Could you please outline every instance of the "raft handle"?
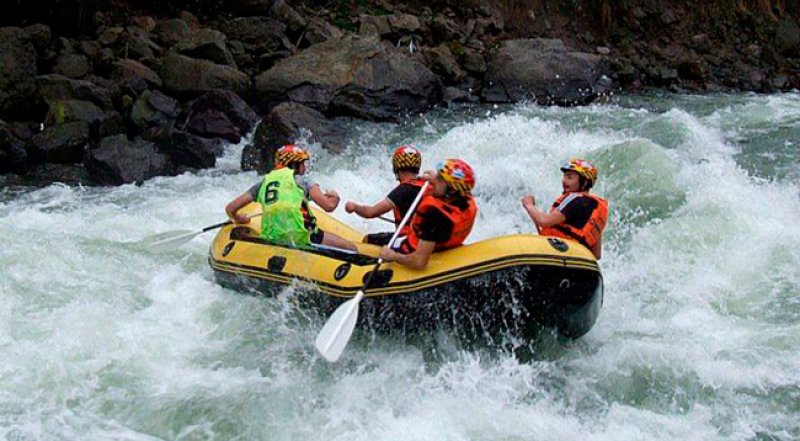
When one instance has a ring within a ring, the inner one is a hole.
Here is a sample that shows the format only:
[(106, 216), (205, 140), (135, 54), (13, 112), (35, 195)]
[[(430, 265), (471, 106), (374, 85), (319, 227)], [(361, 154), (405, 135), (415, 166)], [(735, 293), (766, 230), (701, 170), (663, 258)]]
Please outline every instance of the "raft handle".
[(351, 268), (351, 264), (349, 263), (346, 263), (339, 265), (334, 272), (334, 279), (338, 281), (342, 280), (349, 272)]
[(287, 259), (282, 256), (271, 256), (267, 262), (267, 267), (268, 271), (275, 273), (280, 273), (286, 265)]
[(551, 237), (547, 239), (548, 243), (556, 250), (561, 252), (565, 252), (569, 249), (569, 245), (567, 243), (560, 239)]
[[(390, 282), (393, 276), (393, 270), (389, 269), (385, 269), (383, 270), (379, 270), (372, 276), (373, 271), (368, 272), (364, 274), (363, 279), (363, 283), (365, 284), (365, 288), (372, 288), (384, 286)], [(367, 281), (370, 281), (367, 287)]]
[(224, 248), (222, 252), (222, 256), (226, 258), (235, 245), (235, 242), (231, 241), (233, 242), (229, 242)]

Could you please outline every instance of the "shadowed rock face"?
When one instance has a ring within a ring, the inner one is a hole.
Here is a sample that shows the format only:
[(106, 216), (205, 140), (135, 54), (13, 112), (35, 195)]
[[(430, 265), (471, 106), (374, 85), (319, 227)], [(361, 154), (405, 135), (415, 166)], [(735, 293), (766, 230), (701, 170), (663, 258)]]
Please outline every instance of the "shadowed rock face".
[(312, 46), (300, 53), (277, 63), (274, 67), (256, 77), (256, 93), (260, 104), (267, 105), (288, 99), (315, 109), (329, 116), (352, 116), (377, 121), (396, 120), (405, 113), (423, 111), (441, 100), (441, 81), (427, 67), (395, 50), (386, 48), (376, 37), (362, 38), (353, 36), (340, 40), (331, 40)]
[(195, 97), (216, 89), (223, 89), (230, 90), (241, 96), (248, 96), (250, 91), (250, 78), (245, 74), (231, 67), (216, 64), (210, 61), (192, 58), (175, 53), (171, 53), (165, 57), (161, 71), (161, 75), (166, 91), (180, 97)]
[(0, 69), (0, 118), (7, 117), (19, 117), (30, 113), (30, 96), (34, 94), (35, 88), (35, 78), (37, 74), (37, 54), (34, 46), (25, 30), (18, 28), (0, 28)]
[(340, 152), (345, 148), (348, 134), (347, 125), (349, 118), (341, 118), (327, 119), (320, 113), (315, 110), (300, 104), (287, 102), (276, 106), (262, 121), (256, 129), (253, 139), (253, 143), (246, 146), (242, 156), (242, 169), (247, 170), (256, 170), (263, 172), (271, 170), (274, 164), (274, 153), (280, 146), (296, 142), (303, 135), (302, 131), (307, 130), (311, 135), (310, 142), (316, 142), (329, 151)]
[(491, 59), (489, 63), (483, 97), (487, 102), (512, 102), (529, 99), (548, 104), (576, 105), (592, 101), (597, 95), (595, 88), (605, 69), (602, 57), (588, 53), (568, 52), (560, 40), (542, 39), (506, 40)]
[(127, 183), (139, 183), (156, 176), (171, 174), (172, 167), (166, 155), (159, 153), (154, 143), (140, 139), (130, 142), (124, 134), (103, 138), (98, 147), (89, 151), (85, 166), (91, 178), (96, 182), (103, 185), (119, 185)]

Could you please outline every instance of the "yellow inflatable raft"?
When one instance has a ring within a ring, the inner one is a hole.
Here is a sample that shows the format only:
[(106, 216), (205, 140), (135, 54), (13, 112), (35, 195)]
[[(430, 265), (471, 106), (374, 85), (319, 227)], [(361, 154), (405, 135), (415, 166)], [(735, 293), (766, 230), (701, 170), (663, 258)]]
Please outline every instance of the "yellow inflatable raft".
[[(376, 329), (409, 330), (446, 326), (469, 335), (504, 335), (509, 332), (530, 339), (544, 328), (553, 329), (563, 336), (577, 338), (589, 331), (597, 319), (603, 298), (603, 279), (596, 259), (586, 248), (574, 242), (526, 234), (518, 234), (492, 238), (434, 254), (424, 271), (411, 270), (394, 263), (383, 264), (372, 279), (360, 307), (359, 322)], [(364, 283), (377, 260), (381, 247), (359, 243), (364, 234), (317, 210), (318, 225), (325, 231), (330, 231), (358, 244), (358, 253), (316, 247), (300, 249), (270, 243), (257, 237), (261, 219), (255, 217), (248, 226), (226, 226), (219, 231), (210, 247), (209, 261), (219, 284), (233, 289), (265, 295), (274, 295), (293, 282), (299, 288), (298, 301), (302, 306), (315, 308), (327, 315), (343, 302), (354, 296)], [(245, 211), (257, 212), (258, 208), (252, 203)]]

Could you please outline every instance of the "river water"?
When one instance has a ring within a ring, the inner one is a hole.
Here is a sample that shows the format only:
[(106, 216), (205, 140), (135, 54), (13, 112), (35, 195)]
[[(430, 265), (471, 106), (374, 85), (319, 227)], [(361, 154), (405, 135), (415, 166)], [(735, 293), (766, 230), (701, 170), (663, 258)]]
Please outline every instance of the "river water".
[[(402, 125), (357, 124), (347, 153), (334, 157), (312, 146), (313, 180), (339, 191), (345, 201), (376, 202), (393, 186), (388, 154), (400, 142), (418, 142), (427, 168), (446, 157), (462, 157), (477, 169), (480, 216), (470, 242), (507, 233), (533, 231), (518, 199), (528, 193), (547, 205), (561, 189), (558, 165), (571, 156), (591, 157), (601, 170), (596, 192), (610, 199), (612, 212), (604, 249), (605, 303), (595, 328), (578, 341), (532, 343), (526, 358), (504, 348), (468, 346), (444, 330), (421, 336), (377, 335), (359, 329), (338, 364), (328, 364), (314, 353), (313, 340), (324, 320), (291, 307), (292, 288), (273, 300), (247, 296), (216, 286), (206, 260), (211, 234), (202, 235), (177, 251), (151, 254), (137, 242), (153, 234), (174, 229), (198, 229), (224, 220), (223, 205), (259, 179), (255, 173), (237, 170), (242, 146), (230, 146), (216, 169), (114, 188), (51, 186), (40, 189), (7, 187), (0, 192), (0, 434), (6, 440), (592, 440), (790, 440), (800, 436), (800, 93), (776, 95), (621, 97), (607, 104), (579, 108), (483, 107), (437, 112), (411, 118)], [(348, 216), (341, 205), (336, 216), (366, 231), (382, 231), (386, 224)]]

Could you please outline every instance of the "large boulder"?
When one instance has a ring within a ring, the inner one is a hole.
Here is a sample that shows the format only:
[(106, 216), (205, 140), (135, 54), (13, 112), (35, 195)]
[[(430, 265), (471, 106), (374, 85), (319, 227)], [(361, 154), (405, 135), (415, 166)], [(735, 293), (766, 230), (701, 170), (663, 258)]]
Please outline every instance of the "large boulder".
[(178, 169), (201, 169), (215, 166), (217, 156), (224, 152), (222, 140), (206, 138), (180, 130), (176, 130), (173, 126), (165, 126), (151, 132), (151, 139), (157, 146), (160, 152), (168, 156), (171, 163)]
[(17, 137), (4, 121), (0, 121), (0, 174), (12, 172), (18, 172), (23, 169), (27, 161), (27, 154), (24, 142)]
[(775, 46), (781, 54), (792, 57), (800, 56), (800, 26), (797, 21), (790, 18), (787, 18), (780, 21), (776, 29), (775, 40)]
[(246, 51), (258, 54), (269, 52), (282, 51), (291, 49), (292, 45), (286, 35), (286, 25), (279, 21), (268, 17), (240, 17), (220, 23), (219, 28), (230, 40), (234, 40), (242, 42), (245, 46)]
[(35, 79), (37, 73), (37, 53), (34, 45), (26, 32), (20, 28), (0, 28), (0, 118), (17, 118), (31, 116), (32, 108), (30, 101), (30, 97), (35, 95), (36, 86)]
[(483, 100), (490, 102), (512, 102), (529, 99), (545, 104), (572, 105), (588, 103), (597, 97), (598, 93), (595, 87), (603, 77), (606, 69), (604, 59), (599, 55), (567, 51), (562, 41), (555, 39), (520, 39), (504, 41), (490, 59), (486, 73)]
[(337, 27), (318, 17), (316, 17), (309, 20), (308, 26), (305, 31), (304, 36), (305, 41), (309, 44), (315, 44), (334, 39), (340, 39), (345, 35), (343, 31)]
[(115, 135), (103, 139), (98, 147), (89, 151), (85, 163), (88, 174), (95, 183), (103, 185), (120, 185), (128, 183), (140, 183), (155, 176), (166, 175), (172, 173), (172, 167), (167, 156), (159, 152), (154, 143), (140, 139), (129, 141), (125, 135)]
[(28, 154), (32, 162), (45, 163), (73, 164), (81, 162), (90, 140), (90, 128), (87, 122), (70, 122), (49, 127), (33, 137), (29, 145)]
[(211, 138), (221, 138), (233, 143), (238, 143), (241, 139), (242, 135), (241, 131), (237, 128), (223, 112), (213, 108), (202, 108), (190, 113), (186, 122), (185, 127), (189, 132), (199, 136)]
[(274, 163), (274, 153), (280, 146), (295, 142), (302, 138), (310, 142), (315, 142), (321, 144), (323, 148), (336, 152), (342, 152), (346, 146), (347, 138), (347, 118), (338, 118), (329, 120), (315, 110), (297, 103), (287, 102), (275, 107), (262, 121), (256, 129), (253, 139), (253, 143), (246, 146), (242, 156), (242, 169), (247, 170), (256, 170), (263, 172), (270, 170)]
[(136, 96), (148, 89), (160, 89), (163, 85), (161, 78), (152, 70), (146, 66), (135, 60), (127, 59), (123, 59), (113, 63), (111, 71), (111, 79), (115, 81), (124, 92)]
[(280, 61), (267, 71), (256, 77), (255, 84), (258, 101), (263, 105), (269, 106), (279, 102), (290, 100), (313, 108), (329, 116), (352, 116), (372, 120), (396, 120), (405, 113), (422, 111), (440, 102), (442, 97), (442, 85), (437, 76), (421, 63), (404, 55), (399, 51), (386, 47), (375, 37), (363, 38), (353, 36), (338, 40), (331, 40), (314, 45), (296, 55)]
[(213, 110), (222, 113), (234, 126), (241, 136), (250, 131), (257, 121), (258, 117), (251, 107), (240, 97), (230, 90), (211, 90), (195, 100), (189, 105), (189, 114), (200, 112), (207, 110)]
[(192, 32), (192, 28), (188, 22), (182, 19), (178, 18), (159, 20), (154, 31), (156, 40), (165, 46), (170, 47), (174, 45), (184, 37)]
[(166, 90), (170, 93), (180, 97), (191, 98), (215, 89), (225, 89), (233, 91), (243, 97), (249, 96), (250, 88), (250, 78), (245, 74), (233, 68), (221, 65), (205, 60), (195, 59), (172, 52), (164, 58), (161, 70), (161, 76)]
[(83, 54), (63, 54), (56, 58), (55, 64), (52, 69), (52, 73), (63, 75), (69, 78), (77, 79), (81, 79), (87, 76), (92, 71), (92, 67), (88, 57)]
[(153, 91), (147, 90), (136, 100), (131, 110), (130, 119), (140, 130), (145, 130), (152, 127), (162, 126), (171, 124), (180, 114), (180, 107), (178, 101), (156, 90)]
[(49, 127), (55, 125), (73, 122), (84, 122), (89, 124), (91, 136), (95, 139), (118, 133), (124, 130), (121, 116), (118, 112), (111, 110), (105, 110), (101, 109), (93, 103), (88, 101), (70, 100), (52, 101), (49, 104), (49, 109), (45, 118), (45, 125)]
[(36, 78), (36, 84), (38, 85), (40, 93), (45, 102), (50, 103), (57, 101), (75, 100), (92, 102), (101, 108), (108, 110), (113, 109), (113, 103), (112, 92), (106, 88), (85, 80), (74, 80), (61, 75), (43, 75)]
[(228, 49), (226, 43), (227, 38), (221, 31), (205, 28), (193, 32), (183, 37), (173, 48), (177, 52), (192, 58), (208, 60), (216, 64), (235, 67), (235, 62), (232, 55)]

